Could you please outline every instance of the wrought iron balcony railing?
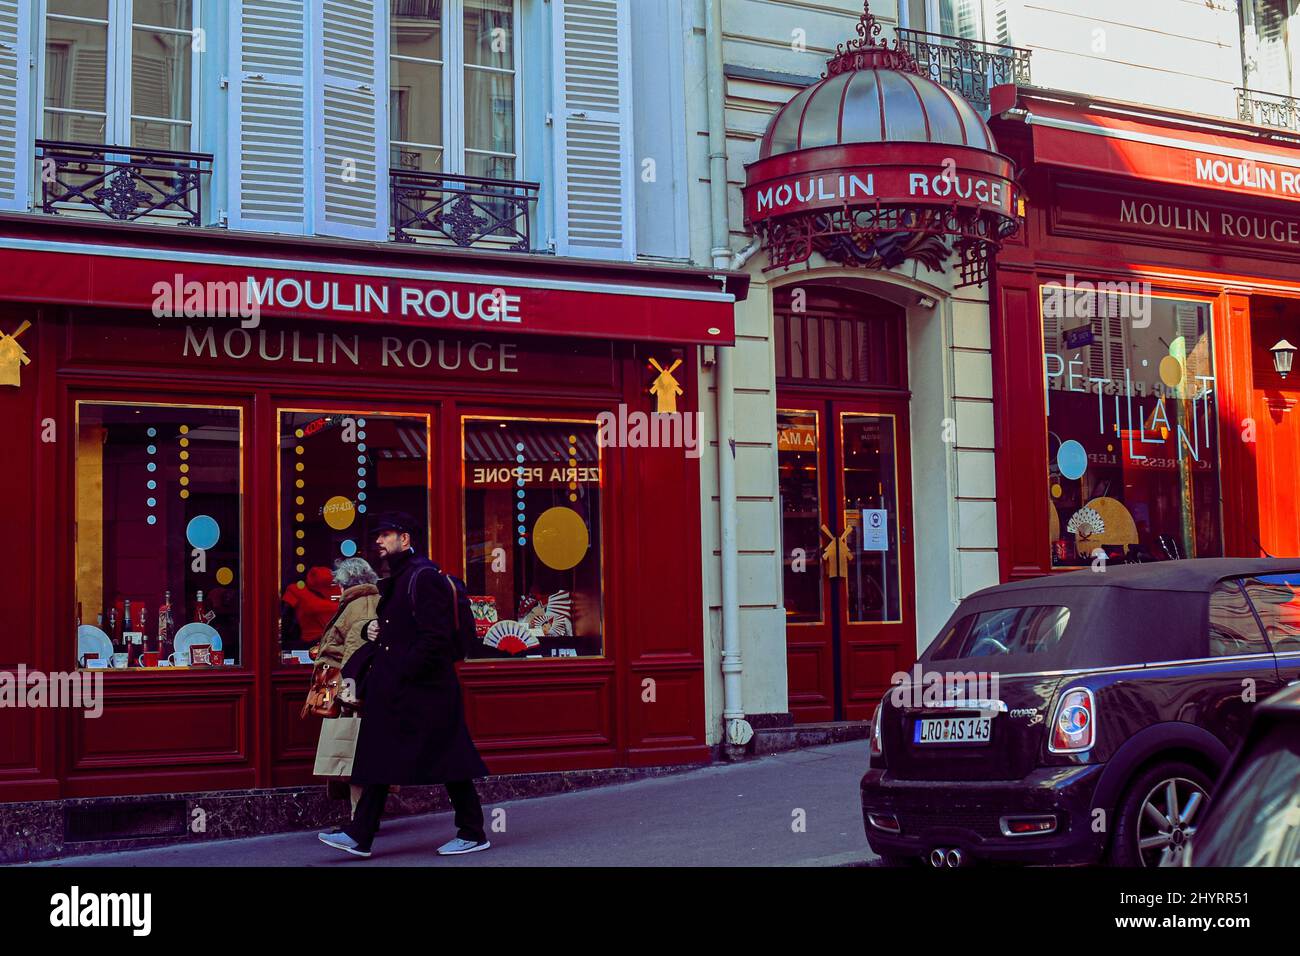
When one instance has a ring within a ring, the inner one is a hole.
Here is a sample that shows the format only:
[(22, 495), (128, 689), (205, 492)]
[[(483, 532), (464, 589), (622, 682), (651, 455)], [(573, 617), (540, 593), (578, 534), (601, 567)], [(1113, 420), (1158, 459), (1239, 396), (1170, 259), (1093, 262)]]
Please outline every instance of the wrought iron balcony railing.
[(531, 250), (530, 224), (539, 189), (539, 183), (484, 178), (442, 173), (392, 169), (390, 173), (392, 226), (395, 240), (403, 242), (430, 241), (468, 247), (480, 244), (526, 252)]
[(121, 221), (133, 221), (148, 217), (152, 221), (202, 226), (202, 181), (211, 175), (213, 155), (207, 154), (40, 140), (35, 142), (43, 212), (50, 214), (97, 214)]
[(896, 30), (898, 45), (914, 58), (923, 73), (936, 82), (962, 95), (979, 110), (987, 110), (990, 105), (990, 91), (993, 87), (1008, 83), (1027, 85), (1031, 82), (1030, 49), (908, 29), (900, 28)]
[(1236, 88), (1239, 119), (1249, 123), (1300, 132), (1300, 98), (1279, 94), (1240, 88)]

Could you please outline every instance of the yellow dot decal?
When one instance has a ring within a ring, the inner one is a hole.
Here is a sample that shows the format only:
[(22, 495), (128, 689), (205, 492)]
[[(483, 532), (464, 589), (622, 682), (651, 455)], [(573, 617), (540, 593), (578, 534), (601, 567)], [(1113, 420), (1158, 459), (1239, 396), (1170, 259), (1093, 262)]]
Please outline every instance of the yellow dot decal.
[(189, 451), (183, 451), (179, 453), (180, 460), (184, 461), (188, 460), (189, 456)]
[(1178, 387), (1183, 381), (1183, 371), (1182, 366), (1178, 359), (1172, 356), (1164, 356), (1159, 363), (1159, 375), (1163, 383), (1170, 387)]
[(302, 557), (305, 553), (305, 547), (300, 546), (295, 549), (296, 555)]
[(576, 443), (577, 439), (576, 440), (576, 435), (570, 435), (569, 437), (569, 441), (571, 445)]
[(571, 491), (577, 489), (577, 483), (573, 481), (568, 483), (568, 486)]
[(295, 513), (295, 521), (300, 523), (304, 521), (306, 516), (301, 512)]
[(181, 464), (179, 467), (181, 473), (186, 473), (189, 469), (189, 464)]
[(1060, 484), (1058, 483), (1052, 485), (1051, 489), (1051, 493), (1052, 497), (1057, 498), (1061, 497), (1063, 490)]
[(306, 585), (306, 582), (302, 580), (297, 581), (297, 587), (300, 589), (305, 589)]
[(297, 479), (295, 483), (297, 488), (301, 489), (305, 487), (305, 483), (303, 479)]
[(184, 435), (188, 433), (190, 429), (187, 425), (182, 425), (179, 429), (180, 434)]
[(182, 476), (180, 479), (180, 484), (183, 486), (188, 485), (190, 479), (186, 476)]
[(303, 462), (296, 462), (295, 469), (300, 472), (304, 470), (305, 466)]
[(296, 446), (294, 450), (296, 455), (301, 455), (305, 452), (303, 446), (299, 445), (300, 446)]
[(300, 439), (304, 437), (304, 430), (300, 428), (295, 430), (295, 437)]
[(181, 499), (187, 499), (189, 496), (189, 491), (183, 489), (179, 495)]
[(577, 500), (577, 495), (570, 492), (569, 496), (569, 500), (572, 502), (576, 502)]
[(301, 539), (305, 537), (305, 533), (303, 529), (298, 529), (295, 534), (298, 539)]
[(305, 499), (302, 495), (295, 497), (295, 503), (300, 506), (304, 504)]
[(228, 586), (234, 581), (234, 573), (228, 566), (217, 569), (216, 576), (217, 583), (223, 586)]
[(301, 563), (296, 565), (296, 569), (298, 573), (303, 573), (305, 570), (305, 565)]
[(575, 511), (566, 507), (553, 507), (542, 513), (533, 526), (532, 543), (539, 559), (548, 567), (558, 570), (567, 570), (576, 566), (587, 553), (589, 542), (589, 532), (581, 516)]
[(336, 530), (345, 530), (353, 524), (356, 516), (355, 506), (351, 500), (343, 496), (334, 496), (327, 501), (323, 509), (324, 519), (330, 528)]

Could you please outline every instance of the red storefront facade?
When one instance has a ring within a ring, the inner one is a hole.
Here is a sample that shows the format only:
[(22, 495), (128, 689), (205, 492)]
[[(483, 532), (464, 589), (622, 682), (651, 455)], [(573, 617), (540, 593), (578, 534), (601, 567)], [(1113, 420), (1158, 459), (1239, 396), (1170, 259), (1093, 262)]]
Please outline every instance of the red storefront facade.
[(1300, 413), (1295, 410), (1300, 380), (1279, 374), (1271, 349), (1298, 341), (1300, 303), (1300, 145), (1280, 140), (1259, 127), (1082, 99), (1066, 94), (1004, 88), (995, 95), (993, 127), (1004, 150), (1015, 159), (1027, 205), (1024, 230), (1002, 247), (996, 273), (993, 340), (1001, 573), (1004, 581), (1111, 561), (1210, 556), (1284, 556), (1300, 554), (1300, 526), (1293, 506), (1300, 492)]
[[(373, 559), (366, 516), (397, 509), (428, 519), (427, 550), (442, 566), (466, 578), (482, 615), (483, 652), (461, 667), (469, 725), (493, 773), (706, 762), (698, 455), (632, 440), (611, 448), (599, 440), (597, 415), (655, 411), (656, 364), (693, 383), (699, 345), (734, 342), (733, 302), (746, 294), (745, 275), (324, 240), (291, 240), (10, 216), (0, 223), (0, 322), (12, 386), (2, 391), (8, 458), (2, 485), (9, 501), (0, 668), (58, 672), (103, 669), (103, 714), (53, 708), (8, 709), (0, 751), (0, 802), (280, 787), (310, 783), (319, 721), (298, 717), (311, 669), (303, 655), (312, 633), (306, 613), (285, 616), (310, 577), (350, 554)], [(165, 594), (171, 599), (175, 642), (142, 666), (115, 667), (118, 648), (101, 654), (94, 633), (144, 604), (147, 647)], [(231, 283), (252, 285), (261, 311), (257, 317), (215, 316), (183, 297)], [(676, 401), (680, 413), (697, 411), (700, 398), (688, 386)], [(156, 316), (160, 296), (174, 298), (172, 315)], [(177, 630), (199, 624), (183, 651)]]

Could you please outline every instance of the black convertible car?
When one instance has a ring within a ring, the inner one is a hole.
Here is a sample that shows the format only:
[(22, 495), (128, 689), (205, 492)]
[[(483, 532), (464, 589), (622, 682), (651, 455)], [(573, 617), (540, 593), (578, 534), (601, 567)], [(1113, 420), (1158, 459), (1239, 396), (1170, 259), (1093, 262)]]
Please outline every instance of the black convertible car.
[(920, 658), (909, 683), (893, 688), (876, 711), (869, 768), (860, 785), (867, 842), (888, 864), (925, 859), (935, 866), (955, 866), (976, 860), (1068, 864), (1155, 865), (1177, 863), (1200, 818), (1206, 795), (1250, 722), (1252, 707), (1300, 676), (1300, 559), (1202, 559), (1110, 566), (1100, 573), (1086, 569), (985, 589), (966, 598)]

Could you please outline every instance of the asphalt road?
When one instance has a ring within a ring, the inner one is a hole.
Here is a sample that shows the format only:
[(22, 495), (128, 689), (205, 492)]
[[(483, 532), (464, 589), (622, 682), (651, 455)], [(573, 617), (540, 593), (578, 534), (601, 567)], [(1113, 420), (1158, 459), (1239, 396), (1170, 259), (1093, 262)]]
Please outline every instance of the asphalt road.
[(739, 764), (719, 764), (676, 775), (570, 793), (484, 805), (493, 848), (457, 858), (438, 858), (435, 848), (455, 835), (450, 812), (384, 820), (370, 859), (355, 858), (321, 844), (312, 831), (71, 858), (33, 865), (63, 867), (352, 866), (826, 866), (864, 864), (874, 859), (863, 836), (857, 785), (866, 764), (866, 742), (858, 741), (767, 756)]

